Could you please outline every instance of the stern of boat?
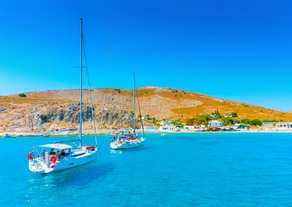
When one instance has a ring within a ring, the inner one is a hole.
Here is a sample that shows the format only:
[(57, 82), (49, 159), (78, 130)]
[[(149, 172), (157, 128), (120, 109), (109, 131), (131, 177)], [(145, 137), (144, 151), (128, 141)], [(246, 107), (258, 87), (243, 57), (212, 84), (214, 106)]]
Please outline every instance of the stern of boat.
[(44, 163), (45, 162), (37, 158), (35, 159), (33, 159), (29, 160), (28, 165), (28, 167), (31, 172), (38, 173), (43, 173), (48, 169), (48, 165)]

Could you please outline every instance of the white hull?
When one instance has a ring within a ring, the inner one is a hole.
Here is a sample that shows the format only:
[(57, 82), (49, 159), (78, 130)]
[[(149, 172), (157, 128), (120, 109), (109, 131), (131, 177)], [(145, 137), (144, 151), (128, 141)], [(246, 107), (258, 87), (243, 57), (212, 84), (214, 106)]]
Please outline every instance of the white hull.
[(122, 140), (112, 141), (110, 144), (111, 149), (119, 150), (120, 149), (127, 149), (140, 147), (144, 146), (144, 143), (145, 139), (143, 138), (139, 139), (129, 141), (127, 140), (128, 141), (123, 140), (122, 142)]
[(83, 154), (76, 156), (73, 151), (73, 153), (61, 159), (58, 159), (55, 163), (49, 162), (46, 165), (46, 161), (42, 158), (40, 157), (29, 160), (29, 162), (28, 166), (30, 171), (36, 173), (49, 173), (67, 169), (72, 168), (86, 164), (96, 159), (97, 155), (97, 150), (92, 151), (84, 150), (78, 150), (78, 154)]

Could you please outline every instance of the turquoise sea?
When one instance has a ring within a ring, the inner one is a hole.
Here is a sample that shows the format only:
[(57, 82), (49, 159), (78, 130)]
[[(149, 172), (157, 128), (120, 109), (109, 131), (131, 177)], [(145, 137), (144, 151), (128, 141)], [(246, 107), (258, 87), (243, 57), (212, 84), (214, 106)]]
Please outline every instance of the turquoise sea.
[[(147, 134), (147, 139), (144, 147), (140, 148), (122, 151), (114, 151), (109, 148), (110, 136), (98, 136), (98, 142), (100, 147), (98, 159), (92, 163), (65, 171), (44, 175), (33, 174), (28, 169), (27, 154), (32, 146), (51, 142), (57, 140), (72, 139), (72, 137), (54, 137), (44, 138), (40, 137), (10, 138), (0, 139), (1, 148), (0, 201), (0, 206), (111, 206), (133, 206), (137, 207), (152, 206), (172, 207), (177, 206), (228, 206), (232, 207), (239, 206), (264, 207), (273, 206), (292, 206), (292, 134), (288, 133), (174, 133), (163, 136), (159, 134)], [(93, 137), (86, 136), (83, 141), (88, 144), (94, 144)]]

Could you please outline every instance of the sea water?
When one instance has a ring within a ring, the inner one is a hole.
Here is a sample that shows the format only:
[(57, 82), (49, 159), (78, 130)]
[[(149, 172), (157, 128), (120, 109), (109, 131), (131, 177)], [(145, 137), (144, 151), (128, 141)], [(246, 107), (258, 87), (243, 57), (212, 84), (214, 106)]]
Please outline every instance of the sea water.
[[(164, 136), (158, 134), (148, 134), (144, 147), (127, 150), (111, 150), (109, 146), (111, 136), (98, 136), (99, 151), (97, 160), (89, 164), (68, 170), (45, 175), (34, 174), (28, 170), (27, 154), (33, 146), (50, 143), (56, 140), (72, 139), (72, 137), (46, 137), (6, 138), (0, 139), (1, 148), (0, 187), (0, 206), (127, 206), (170, 206), (265, 206), (292, 206), (292, 135), (288, 133), (245, 133), (227, 132), (225, 133), (169, 133)], [(84, 144), (94, 144), (94, 138), (87, 135), (84, 139)]]

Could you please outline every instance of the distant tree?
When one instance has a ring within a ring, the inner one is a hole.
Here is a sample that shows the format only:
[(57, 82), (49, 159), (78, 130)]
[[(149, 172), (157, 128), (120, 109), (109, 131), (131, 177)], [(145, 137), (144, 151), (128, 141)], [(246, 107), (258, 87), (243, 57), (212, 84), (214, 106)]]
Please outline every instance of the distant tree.
[(200, 125), (198, 124), (208, 125), (208, 123), (211, 119), (212, 121), (212, 117), (208, 114), (204, 115), (200, 115), (195, 118), (194, 123), (195, 124)]
[(231, 113), (232, 117), (237, 117), (237, 115), (238, 117), (237, 112), (233, 112)]
[(158, 124), (159, 123), (159, 119), (158, 121), (157, 119), (153, 117), (152, 120), (152, 121), (154, 124)]
[(222, 118), (221, 119), (221, 120), (224, 126), (225, 124), (225, 126), (228, 125), (232, 125), (236, 122), (235, 121), (232, 117), (224, 117)]
[(27, 96), (23, 93), (21, 93), (17, 96), (24, 97), (25, 97)]
[(122, 91), (119, 89), (113, 89), (119, 93)]
[(238, 127), (238, 129), (244, 129), (245, 127), (245, 125), (244, 124), (240, 124)]
[(195, 121), (195, 118), (187, 118), (185, 122), (186, 125), (194, 125)]
[(216, 111), (212, 113), (213, 117), (213, 119), (215, 119), (216, 120), (221, 118), (221, 115), (218, 110), (214, 110)]
[(174, 126), (182, 128), (183, 126), (183, 125), (181, 121), (182, 120), (175, 120), (170, 123), (174, 125)]
[(257, 126), (261, 126), (262, 124), (262, 122), (260, 120), (256, 119), (255, 119), (251, 121), (250, 124), (251, 125)]

